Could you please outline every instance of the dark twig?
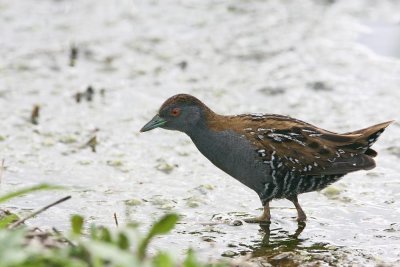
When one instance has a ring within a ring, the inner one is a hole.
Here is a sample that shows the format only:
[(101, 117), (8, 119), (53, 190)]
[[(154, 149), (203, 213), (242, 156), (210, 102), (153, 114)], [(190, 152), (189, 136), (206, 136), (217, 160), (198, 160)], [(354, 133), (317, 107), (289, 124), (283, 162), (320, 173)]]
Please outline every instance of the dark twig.
[(85, 144), (80, 146), (79, 148), (82, 149), (87, 148), (89, 147), (92, 151), (93, 152), (95, 153), (96, 151), (96, 147), (98, 143), (97, 138), (98, 137), (94, 134)]
[(82, 147), (90, 147), (92, 151), (92, 152), (96, 152), (96, 148), (97, 144), (98, 144), (96, 135), (95, 135)]
[(94, 91), (93, 87), (89, 85), (86, 90), (85, 94), (86, 98), (86, 100), (90, 102), (91, 101), (93, 100)]
[(61, 203), (71, 198), (71, 196), (67, 196), (65, 197), (60, 199), (38, 210), (17, 221), (13, 223), (8, 226), (9, 229), (12, 229), (18, 226), (23, 223), (27, 220), (43, 212), (51, 207)]
[(30, 120), (32, 124), (37, 125), (38, 123), (39, 116), (40, 110), (40, 106), (38, 105), (34, 105), (33, 110), (32, 108), (31, 116)]
[(114, 218), (116, 226), (118, 227), (119, 224), (118, 223), (117, 215), (114, 211)]
[(78, 57), (79, 51), (77, 46), (73, 45), (70, 47), (69, 62), (69, 66), (74, 67), (76, 63)]
[(59, 230), (54, 227), (52, 227), (53, 232), (60, 238), (62, 239), (70, 245), (70, 246), (75, 247), (75, 244), (63, 235)]

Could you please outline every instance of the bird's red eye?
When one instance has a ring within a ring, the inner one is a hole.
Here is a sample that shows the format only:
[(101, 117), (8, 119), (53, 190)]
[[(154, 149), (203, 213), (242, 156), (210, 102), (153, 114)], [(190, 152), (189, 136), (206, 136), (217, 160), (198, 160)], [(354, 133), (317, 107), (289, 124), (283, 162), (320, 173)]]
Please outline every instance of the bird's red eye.
[(171, 111), (171, 115), (176, 117), (180, 115), (181, 112), (180, 108), (173, 108)]

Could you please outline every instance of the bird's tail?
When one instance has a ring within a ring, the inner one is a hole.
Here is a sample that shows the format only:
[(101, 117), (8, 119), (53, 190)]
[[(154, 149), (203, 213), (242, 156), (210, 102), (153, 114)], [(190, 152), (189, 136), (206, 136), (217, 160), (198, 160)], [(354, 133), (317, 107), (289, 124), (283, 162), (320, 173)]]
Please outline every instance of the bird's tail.
[(386, 122), (371, 126), (370, 127), (355, 131), (346, 133), (343, 135), (358, 135), (352, 144), (348, 144), (343, 147), (349, 150), (354, 150), (355, 153), (362, 153), (371, 157), (377, 156), (377, 152), (370, 148), (377, 140), (382, 133), (390, 124), (395, 121), (388, 121)]

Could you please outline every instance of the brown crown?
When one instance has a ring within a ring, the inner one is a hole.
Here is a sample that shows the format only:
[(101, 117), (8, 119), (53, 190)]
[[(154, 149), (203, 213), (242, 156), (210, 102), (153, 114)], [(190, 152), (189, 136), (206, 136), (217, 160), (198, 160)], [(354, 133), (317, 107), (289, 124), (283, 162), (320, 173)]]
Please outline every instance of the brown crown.
[(164, 109), (166, 107), (174, 105), (193, 105), (198, 106), (202, 108), (206, 111), (208, 112), (212, 112), (205, 104), (195, 97), (187, 94), (178, 94), (171, 97), (164, 102), (160, 108), (160, 110)]

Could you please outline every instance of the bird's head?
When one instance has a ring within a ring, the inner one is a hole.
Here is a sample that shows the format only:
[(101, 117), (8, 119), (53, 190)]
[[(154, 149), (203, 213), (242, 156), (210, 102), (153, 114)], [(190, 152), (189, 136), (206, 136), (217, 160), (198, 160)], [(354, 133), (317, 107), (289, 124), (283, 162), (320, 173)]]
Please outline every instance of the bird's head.
[(193, 129), (205, 123), (206, 117), (213, 112), (199, 100), (191, 95), (185, 94), (178, 94), (167, 99), (161, 106), (157, 115), (156, 115), (139, 131), (144, 132), (154, 129), (159, 127), (170, 130), (177, 130), (182, 132), (189, 133)]

